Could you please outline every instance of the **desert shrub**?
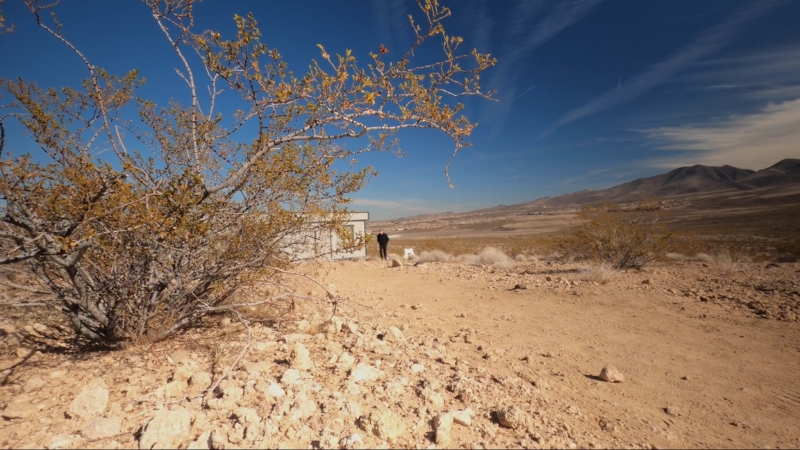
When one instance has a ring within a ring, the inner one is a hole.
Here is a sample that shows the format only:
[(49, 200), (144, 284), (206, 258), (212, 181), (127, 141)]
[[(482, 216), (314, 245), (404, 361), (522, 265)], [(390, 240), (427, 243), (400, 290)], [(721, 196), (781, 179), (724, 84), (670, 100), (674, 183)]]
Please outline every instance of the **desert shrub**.
[(750, 261), (749, 259), (741, 253), (733, 252), (728, 248), (723, 248), (716, 251), (716, 262), (723, 273), (731, 273), (740, 270), (743, 264)]
[(584, 207), (577, 217), (585, 221), (574, 235), (566, 238), (561, 242), (566, 254), (571, 254), (579, 259), (591, 259), (610, 263), (615, 269), (640, 268), (665, 253), (665, 242), (668, 237), (658, 225), (659, 215), (650, 208), (645, 206), (634, 209), (624, 210), (614, 204), (604, 203), (597, 205)]
[(428, 251), (422, 251), (419, 256), (420, 260), (424, 261), (445, 262), (451, 261), (453, 259), (452, 255), (441, 250), (432, 250)]
[[(346, 169), (356, 155), (370, 151), (399, 151), (393, 135), (403, 128), (434, 128), (451, 136), (457, 152), (475, 126), (458, 113), (463, 106), (442, 96), (483, 95), (476, 82), (480, 72), (495, 63), (491, 57), (473, 52), (470, 60), (456, 49), (462, 39), (446, 35), (441, 23), (451, 12), (432, 0), (420, 1), (422, 20), (414, 25), (416, 39), (407, 53), (377, 48), (366, 68), (359, 66), (350, 51), (332, 57), (321, 45), (321, 62), (312, 61), (305, 74), (291, 72), (279, 52), (262, 43), (255, 18), (235, 16), (236, 35), (231, 41), (212, 31), (199, 32), (193, 29), (195, 1), (143, 1), (176, 55), (190, 105), (171, 102), (166, 108), (135, 95), (142, 80), (135, 69), (123, 76), (112, 75), (88, 60), (65, 37), (68, 28), (49, 15), (54, 5), (26, 2), (41, 27), (68, 47), (85, 66), (89, 74), (82, 86), (45, 90), (23, 79), (0, 80), (0, 96), (8, 100), (0, 120), (0, 264), (22, 266), (39, 281), (29, 288), (50, 293), (43, 301), (68, 318), (79, 338), (107, 346), (163, 339), (180, 331), (207, 314), (226, 312), (238, 317), (251, 306), (296, 300), (284, 278), (295, 270), (302, 250), (319, 241), (320, 233), (335, 233), (348, 244), (344, 251), (361, 247), (364, 239), (347, 235), (342, 225), (350, 195), (375, 174), (371, 167)], [(40, 159), (5, 148), (4, 120), (17, 120), (43, 152)], [(426, 53), (424, 64), (413, 63), (414, 51), (432, 39), (441, 39), (439, 62)], [(256, 286), (269, 286), (269, 293), (256, 303), (236, 303), (234, 294)], [(231, 114), (219, 114), (213, 105), (229, 105)], [(349, 147), (340, 143), (345, 139), (355, 140)]]

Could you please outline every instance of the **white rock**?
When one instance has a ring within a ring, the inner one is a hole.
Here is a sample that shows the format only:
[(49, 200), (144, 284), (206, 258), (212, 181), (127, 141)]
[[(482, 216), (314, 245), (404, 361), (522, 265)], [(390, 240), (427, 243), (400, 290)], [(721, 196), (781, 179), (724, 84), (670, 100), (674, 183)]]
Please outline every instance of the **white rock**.
[(46, 383), (41, 377), (35, 376), (29, 379), (25, 382), (24, 389), (25, 391), (36, 390), (41, 389)]
[[(346, 331), (351, 334), (356, 334), (358, 330), (358, 325), (351, 321), (349, 321), (344, 324), (343, 329), (345, 331)], [(357, 436), (359, 435), (355, 435), (353, 436)]]
[(302, 343), (298, 342), (293, 345), (290, 355), (291, 366), (296, 369), (301, 370), (308, 370), (313, 367), (313, 363), (310, 357), (310, 353)]
[(304, 341), (309, 338), (310, 335), (306, 334), (286, 334), (288, 335), (283, 335), (280, 339), (281, 341), (286, 343), (289, 344), (293, 344), (299, 342)]
[(281, 378), (281, 382), (286, 385), (295, 385), (301, 383), (303, 377), (301, 372), (296, 369), (290, 368), (285, 371)]
[(166, 409), (159, 410), (151, 420), (144, 426), (139, 442), (139, 449), (164, 448), (176, 448), (183, 443), (183, 439), (190, 433), (191, 427), (191, 414), (185, 409), (180, 406), (171, 411)]
[(420, 373), (424, 371), (425, 369), (424, 365), (420, 364), (413, 364), (411, 367), (411, 371), (414, 373)]
[(57, 449), (70, 448), (77, 447), (81, 437), (77, 435), (66, 435), (58, 434), (53, 436), (45, 447), (48, 449)]
[(267, 389), (266, 393), (272, 397), (277, 399), (278, 398), (283, 397), (286, 393), (285, 391), (279, 384), (275, 383), (271, 383)]
[(450, 445), (452, 436), (451, 437), (453, 421), (453, 416), (451, 412), (446, 414), (443, 414), (436, 417), (434, 423), (436, 444), (445, 448)]
[(471, 420), (474, 413), (470, 407), (466, 409), (461, 411), (456, 411), (452, 413), (454, 422), (467, 427), (471, 427)]
[(302, 397), (296, 400), (292, 407), (289, 419), (292, 422), (304, 421), (313, 416), (317, 411), (317, 406), (315, 402), (307, 398)]
[(71, 417), (84, 418), (90, 418), (102, 415), (108, 404), (109, 396), (109, 392), (102, 380), (95, 379), (90, 381), (86, 387), (76, 396), (70, 404), (68, 412)]
[(240, 407), (235, 410), (236, 417), (238, 417), (238, 421), (244, 425), (252, 426), (260, 423), (261, 419), (257, 413), (256, 409), (249, 407)]
[(163, 385), (156, 389), (155, 394), (156, 398), (164, 400), (175, 399), (181, 398), (185, 396), (187, 389), (187, 383), (180, 381), (173, 381)]
[(404, 340), (404, 335), (402, 331), (398, 328), (394, 326), (390, 327), (383, 339), (389, 342), (400, 342)]
[(344, 437), (339, 440), (339, 449), (360, 449), (364, 448), (364, 443), (360, 435), (356, 433), (349, 435)]
[(6, 407), (6, 409), (0, 412), (0, 416), (6, 419), (24, 419), (33, 417), (38, 414), (39, 410), (37, 405), (31, 403), (31, 399), (27, 396), (21, 395), (10, 400)]
[(370, 365), (366, 364), (362, 362), (358, 364), (355, 368), (351, 370), (350, 377), (353, 381), (358, 382), (364, 381), (371, 382), (376, 380), (383, 375), (382, 371)]
[(604, 366), (599, 376), (603, 381), (619, 383), (624, 381), (624, 375), (620, 372), (613, 366)]
[(355, 362), (355, 358), (347, 352), (343, 352), (343, 353), (339, 355), (336, 361), (337, 368), (345, 369), (349, 369)]
[(200, 371), (191, 375), (188, 381), (189, 383), (189, 395), (194, 396), (201, 394), (202, 392), (210, 387), (212, 380), (212, 375), (209, 373), (204, 371)]
[(377, 415), (373, 421), (373, 432), (379, 439), (396, 439), (404, 433), (406, 426), (402, 418), (396, 414), (390, 411), (385, 411)]
[(111, 437), (120, 434), (121, 430), (122, 420), (121, 418), (105, 418), (99, 417), (94, 419), (81, 429), (81, 434), (86, 438), (92, 440)]
[(198, 438), (193, 441), (187, 446), (187, 450), (209, 450), (213, 449), (212, 432), (206, 431), (201, 434)]

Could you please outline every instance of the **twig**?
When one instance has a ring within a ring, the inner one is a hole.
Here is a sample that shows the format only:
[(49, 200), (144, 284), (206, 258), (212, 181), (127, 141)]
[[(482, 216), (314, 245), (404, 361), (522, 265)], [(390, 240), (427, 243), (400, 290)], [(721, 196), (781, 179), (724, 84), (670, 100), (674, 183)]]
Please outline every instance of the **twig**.
[(240, 323), (246, 328), (247, 334), (247, 340), (241, 352), (230, 366), (225, 371), (221, 377), (210, 387), (204, 392), (203, 405), (207, 406), (208, 399), (219, 386), (222, 380), (228, 377), (230, 373), (244, 356), (249, 349), (251, 342), (251, 329), (240, 313), (234, 309), (229, 309), (229, 312), (235, 314)]

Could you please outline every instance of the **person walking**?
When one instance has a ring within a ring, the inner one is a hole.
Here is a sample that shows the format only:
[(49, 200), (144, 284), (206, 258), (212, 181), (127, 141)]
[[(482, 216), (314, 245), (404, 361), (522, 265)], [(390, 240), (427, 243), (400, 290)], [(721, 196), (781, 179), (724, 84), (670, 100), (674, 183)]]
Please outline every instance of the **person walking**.
[(388, 235), (381, 230), (377, 235), (377, 239), (380, 249), (380, 256), (382, 260), (388, 260), (387, 253), (387, 248), (389, 240)]

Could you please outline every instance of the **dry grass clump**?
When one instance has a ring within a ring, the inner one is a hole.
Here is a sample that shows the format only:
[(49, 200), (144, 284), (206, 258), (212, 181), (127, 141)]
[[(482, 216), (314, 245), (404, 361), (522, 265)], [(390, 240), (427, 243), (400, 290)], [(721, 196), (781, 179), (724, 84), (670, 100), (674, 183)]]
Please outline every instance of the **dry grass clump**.
[(520, 262), (526, 262), (528, 261), (528, 257), (526, 255), (522, 254), (517, 254), (514, 258), (515, 261)]
[(698, 253), (696, 254), (687, 260), (689, 261), (696, 262), (709, 263), (714, 261), (713, 257), (705, 253)]
[(686, 260), (687, 259), (685, 255), (679, 253), (673, 252), (669, 252), (665, 254), (665, 258), (669, 261), (674, 262), (682, 262)]
[(606, 284), (614, 278), (617, 272), (611, 263), (604, 261), (589, 263), (582, 271), (584, 280), (601, 284)]
[(716, 251), (716, 261), (723, 273), (731, 273), (740, 270), (744, 262), (748, 262), (749, 258), (744, 257), (741, 253), (733, 253), (727, 247)]
[(447, 262), (453, 260), (453, 255), (441, 250), (435, 249), (437, 250), (422, 251), (419, 256), (420, 260), (428, 262)]
[(515, 264), (514, 260), (507, 256), (503, 251), (493, 247), (486, 247), (478, 255), (470, 254), (458, 255), (457, 261), (468, 264), (484, 265), (488, 265), (500, 268), (506, 268), (513, 267)]

